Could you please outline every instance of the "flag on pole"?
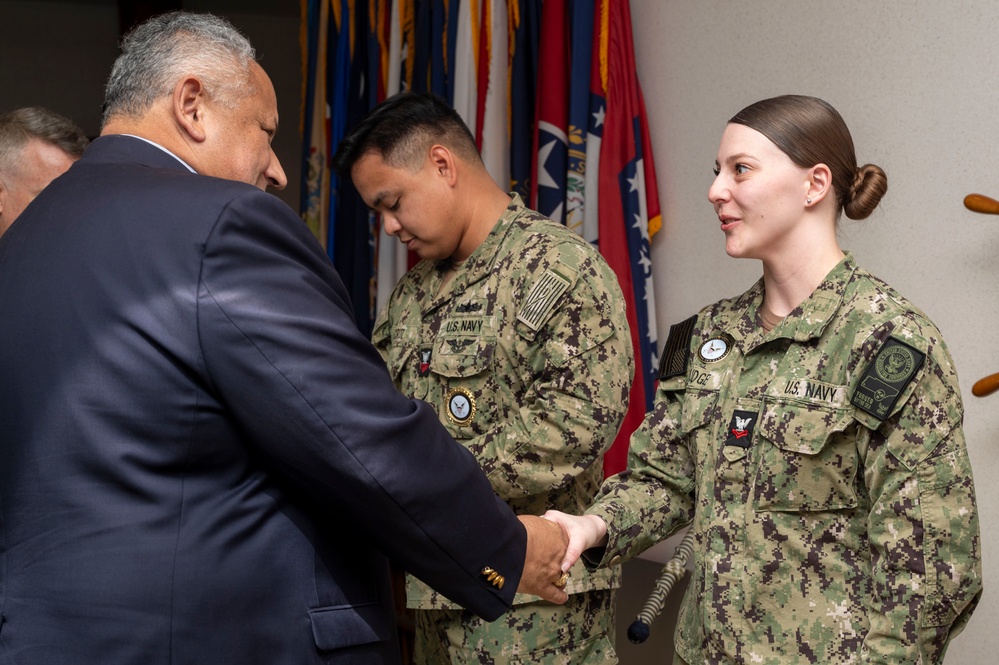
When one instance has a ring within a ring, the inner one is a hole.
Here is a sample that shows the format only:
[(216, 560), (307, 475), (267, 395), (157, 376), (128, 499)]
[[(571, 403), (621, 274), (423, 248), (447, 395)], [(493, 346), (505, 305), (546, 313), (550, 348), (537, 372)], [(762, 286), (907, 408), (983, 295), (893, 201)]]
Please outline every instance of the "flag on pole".
[(481, 0), (451, 0), (459, 2), (454, 63), (454, 86), (452, 106), (462, 118), (474, 137), (476, 133), (478, 86), (477, 74), (478, 70), (478, 44), (480, 5)]
[[(333, 67), (327, 69), (327, 92), (329, 96), (329, 113), (330, 121), (329, 142), (331, 154), (344, 135), (345, 131), (350, 80), (350, 15), (349, 0), (332, 0), (333, 16), (329, 23), (329, 41), (333, 51)], [(329, 197), (325, 243), (328, 255), (335, 262), (339, 192), (339, 178), (333, 173), (329, 173)]]
[(432, 0), (430, 20), (431, 26), (430, 32), (431, 36), (430, 53), (430, 91), (446, 100), (448, 92), (448, 76), (446, 51), (447, 41), (447, 0)]
[(526, 201), (531, 201), (532, 165), (534, 161), (534, 136), (540, 20), (540, 3), (530, 0), (512, 0), (510, 4), (510, 29), (513, 33), (511, 41), (512, 47), (510, 70), (509, 119), (511, 190), (519, 194)]
[(540, 42), (538, 73), (537, 104), (534, 151), (537, 156), (532, 173), (531, 207), (561, 224), (565, 222), (565, 207), (568, 142), (567, 132), (569, 75), (568, 64), (568, 20), (565, 0), (547, 0), (542, 4), (541, 31), (543, 37)]
[(595, 0), (575, 0), (570, 6), (570, 77), (568, 119), (568, 146), (566, 192), (566, 225), (585, 238), (584, 227), (586, 194), (585, 187), (586, 159), (586, 140), (590, 101), (590, 73), (592, 61), (594, 20), (593, 16)]
[[(362, 332), (369, 335), (374, 306), (373, 288), (374, 280), (374, 219), (349, 179), (337, 179), (336, 198), (330, 202), (330, 209), (333, 213), (327, 250), (350, 296), (356, 322)], [(378, 57), (378, 49), (370, 46), (376, 42), (369, 19), (368, 0), (342, 0), (337, 47), (337, 70), (345, 80), (337, 81), (334, 103), (336, 122), (332, 136), (333, 146), (337, 145), (348, 128), (353, 126), (370, 110), (369, 73), (372, 68), (370, 60)]]
[[(408, 259), (406, 249), (398, 240), (387, 235), (379, 223), (376, 248), (376, 298), (375, 311), (379, 311), (387, 302), (396, 283), (408, 269)], [(384, 74), (384, 98), (388, 98), (399, 92), (401, 87), (402, 57), (402, 34), (400, 0), (391, 0), (387, 22), (388, 41), (389, 47), (385, 57), (386, 61), (383, 68)]]
[(476, 138), (483, 162), (495, 182), (505, 191), (510, 190), (510, 154), (508, 134), (508, 70), (509, 36), (507, 10), (507, 0), (483, 0), (479, 49), (479, 70)]
[(587, 122), (584, 180), (585, 202), (583, 214), (583, 237), (599, 247), (599, 196), (600, 155), (606, 110), (607, 68), (606, 64), (608, 27), (607, 21), (609, 6), (602, 0), (597, 0), (594, 10), (594, 27), (592, 32), (593, 42), (591, 60), (589, 96), (589, 114)]
[(618, 438), (604, 459), (605, 473), (610, 474), (623, 470), (627, 461), (627, 444), (631, 434), (640, 424), (653, 403), (656, 365), (656, 329), (649, 241), (661, 223), (654, 167), (649, 146), (646, 116), (635, 64), (630, 12), (627, 0), (601, 0), (600, 29), (595, 33), (600, 65), (599, 78), (604, 108), (598, 183), (599, 231), (599, 249), (617, 275), (625, 296), (635, 352), (636, 372), (627, 413)]
[(430, 90), (430, 83), (432, 48), (434, 37), (431, 32), (432, 27), (431, 0), (414, 0), (414, 8), (413, 25), (414, 39), (412, 51), (414, 66), (414, 72), (411, 90), (422, 93)]
[(327, 34), (329, 3), (322, 0), (303, 0), (303, 30), (300, 36), (303, 50), (303, 61), (307, 71), (303, 74), (304, 96), (303, 133), (303, 178), (301, 192), (301, 206), (303, 219), (316, 238), (325, 241), (328, 221), (329, 163), (331, 156), (329, 149), (328, 107), (326, 85)]

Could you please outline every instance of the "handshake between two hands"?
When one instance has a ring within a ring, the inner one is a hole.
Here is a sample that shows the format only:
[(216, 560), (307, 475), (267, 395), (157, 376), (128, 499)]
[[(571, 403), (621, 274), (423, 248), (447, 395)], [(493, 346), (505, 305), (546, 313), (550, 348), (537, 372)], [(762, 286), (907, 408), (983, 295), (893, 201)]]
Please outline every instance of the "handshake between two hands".
[(606, 525), (602, 519), (593, 515), (576, 516), (550, 510), (541, 517), (531, 516), (519, 516), (527, 531), (527, 549), (524, 568), (518, 588), (518, 592), (536, 595), (545, 600), (559, 604), (565, 603), (568, 597), (564, 590), (568, 579), (568, 572), (585, 550), (603, 544), (606, 539)]

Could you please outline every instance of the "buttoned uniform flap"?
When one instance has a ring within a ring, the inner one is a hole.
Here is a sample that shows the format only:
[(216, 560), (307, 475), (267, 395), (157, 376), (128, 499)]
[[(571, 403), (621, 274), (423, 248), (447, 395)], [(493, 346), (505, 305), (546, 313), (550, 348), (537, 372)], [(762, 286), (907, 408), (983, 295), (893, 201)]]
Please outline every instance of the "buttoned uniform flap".
[(656, 387), (656, 399), (681, 399), (687, 384), (687, 380), (685, 374), (664, 379), (660, 379)]
[(915, 470), (926, 460), (936, 455), (941, 444), (951, 436), (955, 429), (959, 429), (963, 420), (963, 409), (960, 398), (955, 391), (930, 375), (926, 375), (927, 380), (922, 384), (918, 376), (905, 396), (904, 409), (897, 408), (889, 420), (875, 425), (886, 438), (888, 451), (908, 469)]
[(394, 330), (383, 330), (386, 326), (378, 326), (372, 336), (372, 340), (377, 348), (382, 349), (387, 345), (387, 354), (386, 363), (393, 379), (398, 385), (398, 379), (405, 369), (407, 363), (419, 363), (418, 349), (419, 329), (410, 327), (396, 325)]
[(491, 366), (496, 346), (495, 337), (489, 336), (457, 335), (442, 335), (436, 340), (430, 365), (431, 371), (442, 376), (456, 378), (475, 376), (487, 371)]
[(388, 345), (391, 341), (391, 323), (386, 315), (381, 314), (375, 322), (375, 326), (372, 332), (371, 339), (372, 343), (377, 347)]
[(717, 409), (719, 395), (718, 391), (698, 389), (688, 389), (682, 395), (683, 403), (680, 422), (683, 435), (707, 424), (718, 422), (719, 414)]
[(859, 504), (855, 486), (860, 464), (852, 409), (794, 400), (765, 401), (759, 426), (762, 445), (761, 460), (756, 482), (755, 499), (757, 509), (781, 511), (819, 511), (852, 508)]
[(358, 605), (347, 605), (319, 608), (308, 610), (314, 640), (317, 648), (324, 651), (331, 651), (391, 640), (393, 627), (386, 621), (383, 608), (377, 602)]
[(817, 455), (833, 436), (847, 429), (853, 421), (852, 409), (830, 407), (813, 403), (802, 403), (784, 400), (767, 402), (764, 407), (760, 424), (762, 434), (770, 441), (783, 450), (805, 455)]

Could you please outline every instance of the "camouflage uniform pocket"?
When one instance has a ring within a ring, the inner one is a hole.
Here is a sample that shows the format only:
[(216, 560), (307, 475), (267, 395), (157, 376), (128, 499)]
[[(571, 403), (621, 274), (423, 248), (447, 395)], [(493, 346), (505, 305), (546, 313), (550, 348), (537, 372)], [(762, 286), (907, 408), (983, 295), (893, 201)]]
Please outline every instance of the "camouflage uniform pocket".
[(373, 343), (381, 348), (387, 347), (387, 354), (386, 363), (394, 381), (398, 382), (400, 376), (408, 369), (407, 364), (417, 362), (420, 330), (416, 328), (399, 326), (393, 333), (389, 339), (384, 330), (388, 326), (384, 326), (373, 334)]
[(758, 511), (819, 511), (855, 508), (858, 504), (855, 484), (859, 466), (859, 456), (856, 445), (856, 432), (851, 411), (847, 409), (835, 409), (814, 404), (778, 401), (765, 403), (760, 424), (761, 458), (755, 485), (755, 506)]
[(924, 530), (923, 547), (926, 566), (926, 600), (920, 623), (925, 627), (952, 626), (952, 636), (960, 632), (978, 601), (982, 588), (978, 529), (972, 518), (977, 512), (969, 459), (963, 444), (950, 446), (944, 453), (921, 464), (918, 470), (920, 492), (919, 499)]
[(436, 340), (430, 363), (430, 371), (435, 375), (437, 387), (427, 395), (427, 400), (436, 406), (441, 420), (453, 437), (459, 440), (469, 439), (483, 434), (496, 417), (496, 409), (490, 405), (500, 390), (493, 366), (496, 343), (495, 336), (443, 335)]
[(719, 395), (716, 390), (688, 389), (677, 398), (681, 400), (683, 405), (680, 420), (681, 433), (686, 436), (707, 425), (715, 425), (721, 418), (718, 408)]
[(431, 370), (436, 374), (453, 379), (459, 379), (473, 377), (486, 372), (490, 369), (496, 345), (494, 338), (475, 336), (452, 335), (439, 337), (436, 342), (431, 362)]
[(525, 658), (514, 658), (509, 661), (510, 665), (560, 665), (564, 663), (572, 663), (576, 665), (616, 665), (619, 661), (613, 645), (606, 633), (602, 633), (584, 640), (535, 650)]

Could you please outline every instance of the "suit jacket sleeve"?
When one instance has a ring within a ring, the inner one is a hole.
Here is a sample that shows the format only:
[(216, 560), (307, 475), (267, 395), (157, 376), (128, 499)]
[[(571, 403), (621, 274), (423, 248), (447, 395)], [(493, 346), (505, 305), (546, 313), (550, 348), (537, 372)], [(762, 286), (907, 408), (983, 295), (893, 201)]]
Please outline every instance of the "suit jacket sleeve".
[[(361, 531), (383, 552), (442, 593), (489, 620), (509, 608), (523, 568), (527, 533), (502, 501), (496, 497), (472, 456), (448, 436), (430, 407), (397, 393), (377, 352), (359, 332), (351, 315), (346, 291), (321, 248), (298, 217), (275, 197), (261, 192), (249, 192), (234, 199), (220, 215), (206, 243), (198, 296), (198, 328), (205, 366), (221, 401), (231, 410), (258, 454), (310, 496), (319, 509), (352, 516)], [(506, 576), (503, 588), (498, 590), (480, 574), (486, 565)]]

